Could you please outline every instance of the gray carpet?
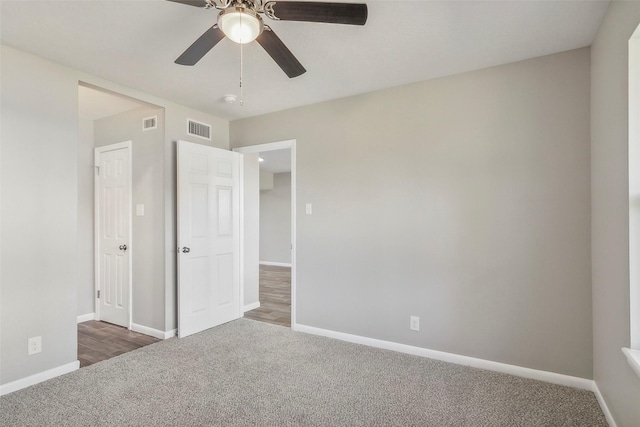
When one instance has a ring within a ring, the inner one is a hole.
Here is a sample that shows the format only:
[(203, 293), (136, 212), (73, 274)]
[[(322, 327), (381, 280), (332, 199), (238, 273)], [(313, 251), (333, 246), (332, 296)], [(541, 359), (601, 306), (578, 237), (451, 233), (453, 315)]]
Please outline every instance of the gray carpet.
[(521, 378), (294, 332), (287, 328), (241, 319), (184, 339), (160, 342), (0, 398), (0, 426), (583, 426), (607, 426), (593, 393)]

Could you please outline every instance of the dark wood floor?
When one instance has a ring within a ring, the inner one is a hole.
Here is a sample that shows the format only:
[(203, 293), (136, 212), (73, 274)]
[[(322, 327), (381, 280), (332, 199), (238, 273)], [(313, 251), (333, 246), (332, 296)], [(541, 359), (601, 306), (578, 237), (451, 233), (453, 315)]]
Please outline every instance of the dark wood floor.
[[(100, 321), (89, 321), (78, 324), (78, 359), (82, 368), (93, 364), (159, 341), (159, 339), (131, 331), (123, 327)], [(287, 267), (268, 266), (260, 265), (260, 279), (259, 297), (261, 306), (257, 309), (244, 313), (246, 318), (287, 327), (291, 327), (291, 268)]]
[(260, 265), (259, 293), (260, 307), (245, 313), (244, 316), (246, 318), (288, 327), (291, 327), (291, 267), (284, 267)]
[(78, 324), (78, 359), (82, 368), (93, 364), (159, 341), (159, 339), (149, 336), (131, 331), (126, 328), (114, 325), (109, 323), (97, 321), (89, 321)]

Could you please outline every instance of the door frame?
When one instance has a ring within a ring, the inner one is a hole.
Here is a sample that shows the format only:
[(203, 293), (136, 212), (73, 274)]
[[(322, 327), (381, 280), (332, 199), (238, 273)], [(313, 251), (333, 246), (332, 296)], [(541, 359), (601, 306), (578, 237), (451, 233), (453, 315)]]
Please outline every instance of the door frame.
[[(296, 274), (297, 270), (296, 255), (297, 242), (296, 225), (296, 183), (297, 179), (296, 164), (296, 139), (281, 141), (235, 148), (232, 150), (243, 154), (256, 153), (285, 149), (290, 149), (291, 163), (291, 261), (291, 330), (297, 330), (297, 315), (296, 292), (297, 285)], [(241, 257), (242, 263), (241, 270), (241, 274), (243, 273), (244, 257), (244, 248), (241, 246)], [(241, 223), (241, 236), (244, 236), (244, 219)], [(244, 295), (244, 282), (241, 287)]]
[[(123, 149), (128, 150), (128, 155), (129, 161), (127, 166), (129, 171), (128, 178), (129, 207), (133, 208), (132, 197), (132, 140), (122, 142), (98, 147), (94, 148), (94, 292), (95, 320), (101, 320), (100, 313), (101, 308), (98, 293), (100, 289), (101, 280), (99, 243), (100, 239), (100, 200), (99, 181), (100, 155), (105, 152)], [(133, 250), (132, 209), (129, 209), (129, 238), (128, 249), (130, 258), (128, 275), (129, 277), (129, 292), (128, 329), (132, 330), (132, 315), (133, 301), (132, 294), (133, 282), (132, 278), (133, 262)]]

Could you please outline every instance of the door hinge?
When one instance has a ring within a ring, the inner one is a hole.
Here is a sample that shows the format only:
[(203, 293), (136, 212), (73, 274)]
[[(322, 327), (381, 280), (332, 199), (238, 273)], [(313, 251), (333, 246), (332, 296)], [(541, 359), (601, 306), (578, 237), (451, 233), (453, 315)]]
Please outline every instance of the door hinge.
[(96, 165), (92, 166), (95, 168), (97, 175), (100, 175), (100, 166)]
[(98, 290), (97, 293), (97, 297), (99, 300), (100, 296), (100, 290)]

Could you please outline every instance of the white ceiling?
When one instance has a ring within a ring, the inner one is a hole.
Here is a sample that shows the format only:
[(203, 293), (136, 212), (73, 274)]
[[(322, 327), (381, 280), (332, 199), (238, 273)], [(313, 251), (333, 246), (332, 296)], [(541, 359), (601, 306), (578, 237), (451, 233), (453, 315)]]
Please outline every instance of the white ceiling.
[(223, 40), (194, 67), (177, 66), (173, 61), (194, 41), (216, 21), (216, 12), (160, 0), (13, 1), (1, 0), (0, 41), (4, 44), (129, 87), (230, 120), (262, 114), (294, 107), (573, 49), (590, 46), (610, 1), (563, 0), (457, 1), (368, 1), (369, 17), (365, 27), (316, 23), (276, 22), (265, 19), (305, 67), (308, 73), (289, 80), (256, 42), (244, 46), (244, 106), (223, 103), (222, 96), (231, 93), (239, 95), (240, 47), (229, 40)]
[(80, 85), (78, 90), (79, 110), (79, 118), (89, 120), (96, 120), (124, 112), (139, 108), (146, 105), (131, 99), (104, 91)]
[(259, 157), (265, 160), (260, 163), (260, 170), (265, 172), (278, 173), (291, 172), (291, 152), (289, 148), (283, 149), (259, 152)]

